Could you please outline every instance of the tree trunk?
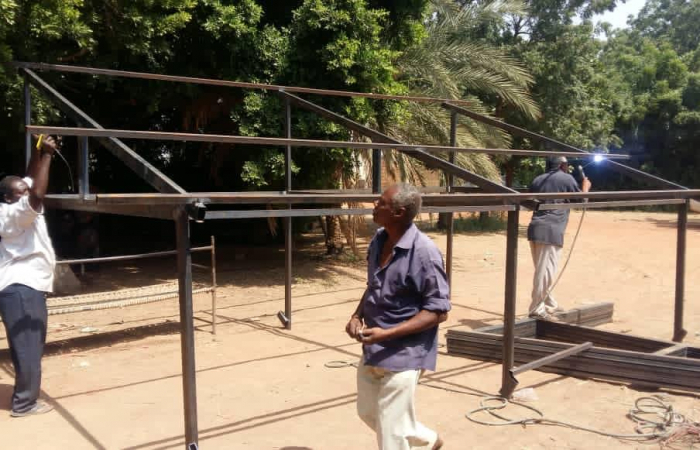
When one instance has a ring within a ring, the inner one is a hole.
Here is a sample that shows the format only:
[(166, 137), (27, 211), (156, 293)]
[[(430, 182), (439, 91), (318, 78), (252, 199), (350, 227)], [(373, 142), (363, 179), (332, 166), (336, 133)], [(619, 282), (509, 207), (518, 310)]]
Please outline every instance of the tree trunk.
[(512, 156), (506, 163), (505, 168), (505, 182), (507, 187), (511, 187), (513, 186), (515, 170), (516, 162)]
[(328, 255), (340, 254), (343, 250), (344, 246), (344, 237), (341, 230), (340, 221), (338, 216), (326, 216), (326, 247)]

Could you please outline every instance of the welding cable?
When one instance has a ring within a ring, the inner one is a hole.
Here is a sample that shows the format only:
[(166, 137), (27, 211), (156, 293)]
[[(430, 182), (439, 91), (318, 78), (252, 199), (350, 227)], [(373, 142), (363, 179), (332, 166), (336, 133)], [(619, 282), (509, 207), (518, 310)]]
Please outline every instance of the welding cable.
[[(673, 441), (684, 429), (690, 431), (688, 435), (697, 435), (699, 424), (674, 411), (673, 407), (654, 397), (641, 397), (635, 400), (635, 404), (629, 411), (627, 416), (636, 423), (636, 434), (625, 434), (611, 433), (559, 420), (549, 419), (537, 408), (518, 402), (510, 401), (502, 397), (493, 396), (491, 397), (483, 397), (480, 402), (480, 407), (468, 412), (466, 418), (475, 423), (488, 426), (527, 425), (536, 424), (560, 426), (622, 440), (643, 441), (663, 440)], [(514, 405), (528, 410), (534, 413), (534, 416), (520, 419), (512, 419), (505, 416), (500, 412), (510, 405)], [(479, 419), (474, 416), (480, 413), (487, 413), (499, 420), (491, 421)]]
[[(59, 149), (62, 143), (60, 136), (56, 136), (57, 143), (56, 147), (55, 152), (63, 161), (68, 170), (71, 192), (75, 192), (75, 188), (73, 178), (73, 174), (70, 165)], [(43, 142), (45, 136), (44, 134), (40, 134), (37, 140), (36, 147), (37, 150), (41, 150), (41, 146)]]
[(56, 152), (63, 161), (68, 170), (69, 174), (69, 178), (71, 190), (71, 192), (75, 193), (75, 187), (73, 179), (73, 174), (70, 165), (66, 159), (62, 154), (57, 147)]

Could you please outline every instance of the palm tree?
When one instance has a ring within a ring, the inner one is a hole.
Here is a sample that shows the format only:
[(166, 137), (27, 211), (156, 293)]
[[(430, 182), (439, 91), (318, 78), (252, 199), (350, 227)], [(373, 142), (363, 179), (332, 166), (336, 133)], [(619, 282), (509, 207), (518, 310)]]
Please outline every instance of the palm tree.
[[(495, 0), (461, 6), (453, 0), (432, 0), (426, 24), (426, 36), (419, 43), (403, 52), (396, 62), (399, 80), (409, 87), (410, 95), (469, 100), (469, 109), (489, 116), (494, 105), (499, 109), (513, 108), (526, 118), (537, 119), (541, 112), (528, 91), (534, 80), (522, 63), (501, 48), (479, 38), (480, 31), (501, 20), (509, 14), (526, 15), (524, 4), (519, 0)], [(387, 124), (372, 124), (398, 140), (410, 143), (447, 145), (449, 141), (450, 115), (440, 105), (408, 102), (405, 105), (409, 119), (400, 122)], [(511, 142), (508, 133), (462, 117), (457, 130), (457, 145), (465, 147), (485, 147), (508, 148)], [(395, 179), (423, 185), (424, 170), (420, 162), (400, 152), (385, 152), (386, 169)], [(466, 169), (495, 180), (499, 179), (499, 168), (488, 155), (459, 153), (455, 155), (455, 163)], [(340, 222), (337, 226), (327, 225), (327, 246), (331, 254), (331, 248), (342, 247), (342, 239), (339, 230), (348, 228), (343, 221), (351, 218), (339, 218)], [(364, 163), (369, 164), (371, 152), (357, 152)]]
[[(498, 0), (461, 6), (452, 0), (432, 0), (426, 27), (426, 37), (416, 45), (403, 52), (397, 62), (400, 78), (409, 88), (412, 95), (470, 100), (470, 110), (488, 115), (493, 104), (500, 108), (514, 108), (525, 117), (536, 119), (541, 112), (528, 91), (534, 80), (522, 63), (502, 49), (478, 38), (480, 31), (501, 20), (507, 14), (525, 14), (524, 4), (519, 0)], [(405, 142), (445, 145), (449, 143), (449, 113), (438, 105), (421, 103), (408, 103), (406, 107), (410, 116), (409, 120), (387, 126), (389, 134)], [(457, 134), (457, 145), (468, 147), (491, 147), (508, 148), (511, 136), (501, 131), (466, 118), (461, 118)], [(416, 183), (420, 181), (420, 163), (398, 152), (387, 152), (386, 162), (388, 171), (396, 178)], [(458, 165), (492, 179), (498, 179), (498, 168), (487, 155), (458, 153), (455, 158)]]

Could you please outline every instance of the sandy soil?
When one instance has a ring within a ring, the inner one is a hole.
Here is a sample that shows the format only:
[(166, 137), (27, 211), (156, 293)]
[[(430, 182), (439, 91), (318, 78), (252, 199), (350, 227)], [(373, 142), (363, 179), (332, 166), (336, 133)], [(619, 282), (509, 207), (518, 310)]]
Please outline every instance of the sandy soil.
[[(329, 263), (319, 257), (318, 237), (304, 236), (295, 254), (293, 331), (282, 329), (274, 314), (283, 307), (283, 249), (219, 249), (219, 326), (216, 340), (211, 334), (210, 297), (196, 296), (197, 377), (200, 447), (210, 449), (374, 449), (373, 435), (355, 415), (354, 368), (325, 368), (328, 361), (356, 361), (361, 349), (342, 332), (364, 286), (363, 263)], [(0, 428), (4, 447), (40, 449), (157, 449), (184, 448), (180, 345), (176, 299), (148, 305), (50, 317), (48, 354), (44, 360), (43, 395), (56, 404), (56, 411), (43, 416), (12, 420), (7, 413), (13, 383), (6, 350), (0, 363)], [(614, 322), (602, 328), (669, 340), (672, 334), (675, 262), (675, 214), (588, 212), (571, 262), (555, 293), (562, 306), (571, 307), (606, 301), (616, 302)], [(421, 420), (441, 433), (448, 449), (549, 449), (648, 448), (589, 433), (551, 426), (486, 427), (469, 422), (463, 415), (479, 405), (479, 396), (496, 393), (500, 382), (500, 365), (443, 355), (438, 358), (438, 371), (425, 377), (418, 391), (418, 413)], [(479, 327), (501, 321), (504, 279), (505, 241), (503, 233), (459, 235), (455, 240), (455, 273), (452, 314), (442, 329)], [(549, 417), (616, 433), (633, 433), (633, 425), (625, 416), (637, 397), (650, 394), (623, 385), (564, 377), (530, 371), (520, 377), (520, 388), (534, 387), (540, 400), (530, 403)], [(116, 289), (173, 280), (173, 259), (125, 265), (106, 265), (92, 277), (91, 290)], [(700, 217), (694, 215), (688, 233), (686, 314), (687, 342), (700, 345)], [(526, 312), (533, 268), (524, 234), (528, 216), (521, 219), (518, 283), (518, 314)], [(675, 409), (699, 421), (700, 405), (695, 394), (664, 393)], [(568, 232), (566, 255), (580, 215), (574, 212)], [(444, 250), (444, 234), (430, 233)], [(82, 333), (85, 327), (97, 328), (97, 333)], [(206, 281), (206, 273), (197, 271), (197, 278)]]

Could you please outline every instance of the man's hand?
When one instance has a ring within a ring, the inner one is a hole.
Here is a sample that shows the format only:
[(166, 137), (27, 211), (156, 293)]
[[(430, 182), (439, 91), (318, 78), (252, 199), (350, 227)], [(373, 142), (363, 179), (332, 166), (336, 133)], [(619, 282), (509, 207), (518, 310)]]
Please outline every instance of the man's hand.
[(47, 153), (45, 154), (53, 155), (55, 152), (57, 148), (57, 144), (55, 140), (52, 136), (51, 136), (46, 135), (42, 141), (42, 152)]
[(389, 330), (384, 329), (377, 327), (366, 329), (361, 332), (360, 341), (364, 344), (374, 344), (385, 340), (389, 338), (390, 334)]
[(353, 316), (347, 324), (346, 327), (346, 333), (353, 339), (359, 340), (359, 333), (363, 326), (362, 320), (358, 316)]
[(582, 192), (589, 192), (590, 189), (592, 185), (591, 181), (586, 177), (584, 177), (582, 181), (582, 187), (581, 185)]

